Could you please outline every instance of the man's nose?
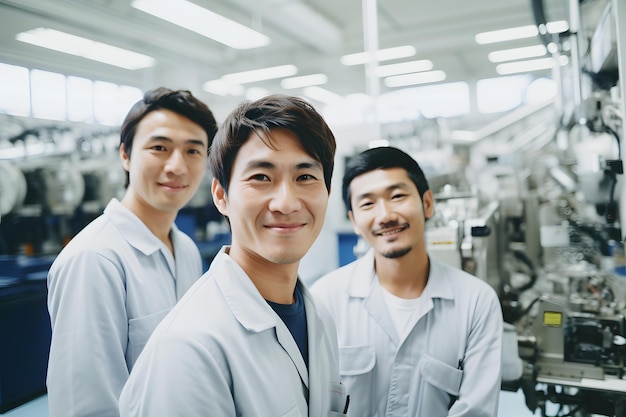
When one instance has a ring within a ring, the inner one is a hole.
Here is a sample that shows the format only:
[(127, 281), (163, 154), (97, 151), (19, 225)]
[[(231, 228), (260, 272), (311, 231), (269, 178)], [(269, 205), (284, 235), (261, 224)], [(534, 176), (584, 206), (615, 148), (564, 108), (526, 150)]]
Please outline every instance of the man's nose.
[(283, 181), (274, 188), (272, 198), (271, 198), (269, 207), (271, 211), (276, 211), (285, 214), (291, 213), (300, 210), (302, 206), (302, 203), (295, 186), (287, 181)]

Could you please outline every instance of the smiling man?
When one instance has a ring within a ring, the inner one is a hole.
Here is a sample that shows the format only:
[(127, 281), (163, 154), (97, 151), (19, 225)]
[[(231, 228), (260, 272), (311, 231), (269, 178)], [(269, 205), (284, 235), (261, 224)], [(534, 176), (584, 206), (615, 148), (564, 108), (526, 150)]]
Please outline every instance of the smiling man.
[(154, 328), (185, 292), (203, 274), (200, 252), (190, 237), (179, 231), (174, 222), (179, 210), (190, 201), (206, 174), (208, 150), (217, 128), (215, 119), (207, 106), (187, 91), (158, 88), (148, 92), (130, 110), (122, 126), (119, 152), (123, 168), (127, 174), (127, 188), (122, 200), (112, 199), (101, 215), (76, 235), (57, 257), (48, 274), (48, 304), (52, 327), (52, 336), (47, 379), (50, 417), (118, 416), (118, 397), (137, 358)]
[(231, 222), (232, 242), (215, 257), (208, 272), (194, 285), (156, 330), (138, 361), (121, 395), (120, 408), (121, 416), (218, 416), (222, 417), (251, 416), (324, 416), (345, 414), (347, 397), (339, 380), (336, 333), (327, 311), (317, 307), (298, 276), (299, 263), (320, 233), (327, 208), (336, 146), (334, 136), (320, 115), (307, 102), (294, 97), (274, 95), (252, 102), (244, 102), (229, 115), (219, 130), (211, 148), (209, 163), (213, 174), (212, 193), (215, 206)]
[(502, 319), (499, 301), (495, 292), (487, 283), (469, 274), (441, 263), (428, 255), (424, 237), (425, 223), (434, 213), (434, 198), (423, 172), (415, 160), (401, 150), (389, 146), (366, 150), (350, 160), (343, 176), (342, 196), (355, 232), (371, 246), (370, 251), (361, 258), (321, 278), (310, 288), (317, 301), (325, 305), (335, 320), (338, 336), (341, 378), (352, 398), (349, 415), (357, 417), (370, 416), (493, 417), (497, 415), (500, 386)]

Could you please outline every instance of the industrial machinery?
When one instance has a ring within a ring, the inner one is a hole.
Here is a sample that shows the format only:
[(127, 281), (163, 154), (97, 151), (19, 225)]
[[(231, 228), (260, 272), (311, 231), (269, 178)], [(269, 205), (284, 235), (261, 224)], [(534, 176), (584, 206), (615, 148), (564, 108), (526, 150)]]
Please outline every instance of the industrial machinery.
[[(624, 134), (624, 85), (619, 81), (618, 66), (626, 72), (626, 57), (619, 41), (625, 42), (626, 14), (623, 2), (606, 0), (570, 1), (570, 31), (553, 36), (541, 35), (556, 62), (564, 62), (560, 57), (567, 57), (567, 65), (556, 65), (555, 76), (560, 91), (553, 101), (519, 108), (490, 125), (483, 126), (470, 143), (459, 143), (440, 135), (438, 142), (453, 146), (452, 157), (444, 160), (457, 168), (452, 173), (427, 165), (443, 158), (419, 157), (431, 151), (390, 138), (389, 142), (413, 154), (425, 170), (435, 197), (436, 215), (426, 223), (426, 241), (430, 255), (474, 274), (491, 284), (499, 295), (505, 322), (504, 333), (502, 390), (523, 391), (529, 409), (544, 416), (601, 416), (626, 417), (626, 253), (623, 234), (626, 209), (622, 143)], [(541, 1), (532, 1), (538, 28), (547, 25)], [(454, 158), (465, 158), (464, 168), (459, 170)]]

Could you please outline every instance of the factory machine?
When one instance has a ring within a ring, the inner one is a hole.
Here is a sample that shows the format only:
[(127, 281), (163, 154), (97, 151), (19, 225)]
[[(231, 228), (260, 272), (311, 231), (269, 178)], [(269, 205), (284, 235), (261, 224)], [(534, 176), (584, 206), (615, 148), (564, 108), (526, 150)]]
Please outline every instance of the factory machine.
[[(437, 215), (427, 223), (427, 242), (430, 254), (470, 272), (490, 283), (499, 294), (505, 323), (504, 332), (502, 390), (523, 391), (528, 409), (544, 416), (626, 416), (626, 259), (623, 234), (624, 192), (622, 139), (624, 135), (624, 86), (620, 83), (619, 74), (624, 72), (624, 47), (618, 47), (626, 29), (626, 7), (621, 1), (570, 2), (570, 31), (548, 41), (556, 55), (568, 55), (570, 64), (558, 68), (561, 91), (552, 103), (513, 111), (469, 145), (456, 145), (455, 154), (466, 155), (467, 166), (454, 182), (449, 175), (431, 174), (431, 185), (435, 193)], [(532, 2), (539, 26), (542, 22), (541, 2)]]

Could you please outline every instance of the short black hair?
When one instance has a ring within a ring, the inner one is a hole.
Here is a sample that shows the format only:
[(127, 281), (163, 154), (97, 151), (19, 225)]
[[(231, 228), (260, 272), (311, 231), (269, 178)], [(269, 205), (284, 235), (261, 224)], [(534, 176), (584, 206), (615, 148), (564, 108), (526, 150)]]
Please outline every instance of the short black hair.
[(238, 152), (242, 145), (247, 142), (253, 132), (261, 133), (256, 136), (265, 143), (268, 147), (272, 148), (271, 129), (286, 129), (294, 133), (307, 153), (322, 164), (326, 188), (330, 192), (331, 180), (334, 167), (334, 159), (336, 148), (336, 143), (334, 135), (322, 117), (311, 104), (297, 97), (278, 94), (273, 94), (255, 101), (244, 101), (228, 115), (215, 136), (209, 156), (209, 165), (214, 177), (227, 192), (234, 162)]
[[(166, 109), (185, 117), (203, 128), (207, 134), (208, 142), (207, 154), (217, 130), (217, 123), (213, 114), (206, 104), (198, 99), (188, 90), (174, 90), (163, 87), (159, 87), (145, 92), (143, 98), (133, 105), (129, 111), (121, 127), (120, 136), (120, 144), (124, 145), (124, 149), (127, 156), (130, 157), (132, 147), (138, 124), (151, 112), (161, 109)], [(129, 183), (129, 175), (126, 171), (126, 188)]]
[(423, 171), (416, 160), (402, 150), (392, 147), (379, 147), (369, 149), (358, 154), (350, 159), (346, 165), (343, 178), (342, 189), (342, 195), (347, 211), (352, 211), (350, 185), (353, 179), (358, 176), (378, 169), (401, 168), (407, 172), (408, 177), (412, 180), (416, 187), (421, 199), (425, 192), (429, 190), (429, 186)]

